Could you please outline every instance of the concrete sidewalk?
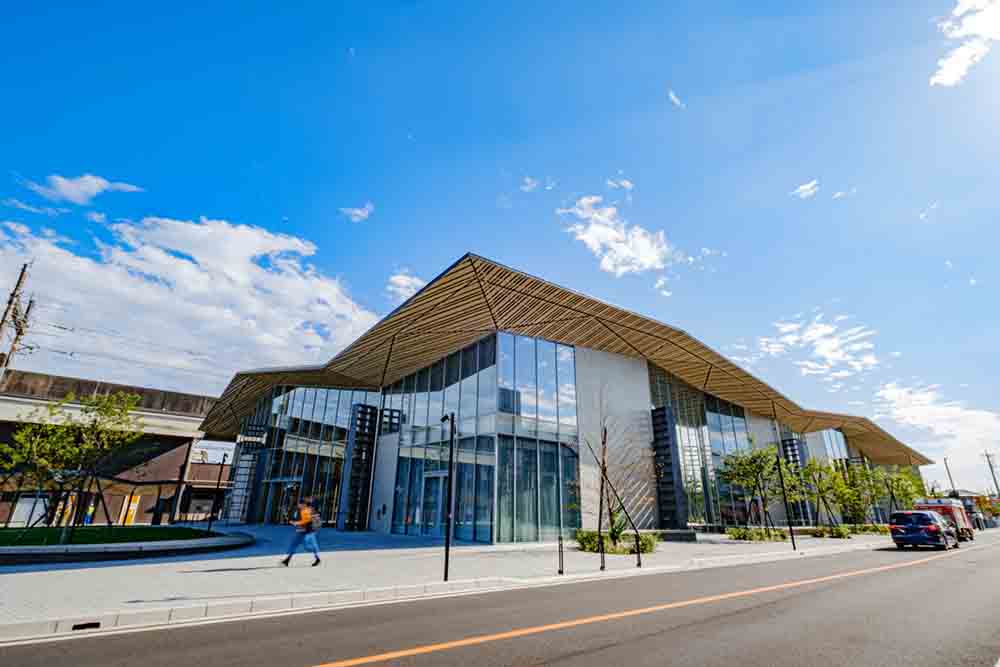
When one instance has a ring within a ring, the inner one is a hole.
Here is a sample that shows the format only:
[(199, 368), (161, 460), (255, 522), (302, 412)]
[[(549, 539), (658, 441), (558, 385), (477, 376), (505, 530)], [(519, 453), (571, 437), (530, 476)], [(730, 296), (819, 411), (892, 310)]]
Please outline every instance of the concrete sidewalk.
[[(324, 561), (320, 567), (310, 567), (312, 556), (300, 553), (288, 569), (278, 563), (292, 534), (289, 527), (254, 526), (231, 529), (253, 533), (258, 541), (253, 547), (224, 553), (137, 561), (0, 567), (0, 624), (129, 612), (140, 612), (259, 600), (288, 600), (314, 594), (314, 598), (354, 600), (407, 597), (434, 590), (424, 586), (442, 581), (443, 550), (441, 541), (410, 537), (324, 531), (319, 536)], [(643, 555), (643, 570), (636, 571), (634, 556), (607, 556), (607, 572), (599, 572), (599, 556), (581, 552), (569, 544), (565, 550), (565, 577), (554, 580), (635, 574), (731, 565), (747, 562), (829, 554), (850, 550), (891, 546), (886, 536), (861, 536), (845, 541), (802, 537), (797, 554), (793, 554), (790, 543), (732, 543), (714, 536), (695, 543), (661, 543), (655, 553)], [(452, 548), (450, 580), (490, 588), (552, 581), (557, 574), (558, 556), (556, 544), (508, 545), (493, 546), (460, 544)]]

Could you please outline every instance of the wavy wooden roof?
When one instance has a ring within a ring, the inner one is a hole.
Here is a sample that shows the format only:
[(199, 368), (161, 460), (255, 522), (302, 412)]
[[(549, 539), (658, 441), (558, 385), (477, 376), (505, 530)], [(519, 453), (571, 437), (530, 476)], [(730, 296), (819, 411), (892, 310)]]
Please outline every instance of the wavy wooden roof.
[(280, 384), (350, 387), (375, 389), (395, 381), (498, 329), (542, 338), (567, 344), (644, 358), (698, 388), (762, 415), (775, 416), (796, 432), (808, 432), (841, 427), (850, 440), (877, 461), (892, 455), (921, 464), (930, 462), (901, 443), (867, 419), (805, 410), (786, 396), (681, 330), (545, 281), (473, 254), (465, 255), (323, 366), (260, 370), (237, 373), (201, 427), (214, 437), (235, 437), (238, 417), (248, 414), (263, 391)]

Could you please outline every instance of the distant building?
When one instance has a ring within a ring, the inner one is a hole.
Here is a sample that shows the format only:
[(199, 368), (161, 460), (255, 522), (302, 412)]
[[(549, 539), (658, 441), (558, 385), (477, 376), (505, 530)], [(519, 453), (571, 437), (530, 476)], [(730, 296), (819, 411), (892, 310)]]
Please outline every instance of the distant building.
[[(214, 495), (220, 465), (190, 459), (190, 455), (203, 436), (200, 425), (216, 400), (212, 397), (15, 370), (9, 370), (0, 385), (0, 442), (10, 441), (20, 424), (30, 419), (34, 410), (57, 403), (70, 394), (78, 397), (110, 394), (121, 391), (136, 394), (141, 398), (136, 413), (143, 421), (142, 437), (102, 467), (101, 472), (107, 515), (95, 493), (86, 494), (79, 510), (87, 523), (103, 524), (109, 520), (115, 524), (161, 524), (170, 520), (206, 518)], [(56, 501), (53, 492), (19, 487), (16, 471), (12, 474), (0, 473), (0, 526), (19, 526), (32, 523), (48, 511)], [(79, 409), (79, 403), (67, 403), (65, 409), (71, 412)], [(228, 479), (229, 472), (227, 464), (223, 471), (224, 486)]]

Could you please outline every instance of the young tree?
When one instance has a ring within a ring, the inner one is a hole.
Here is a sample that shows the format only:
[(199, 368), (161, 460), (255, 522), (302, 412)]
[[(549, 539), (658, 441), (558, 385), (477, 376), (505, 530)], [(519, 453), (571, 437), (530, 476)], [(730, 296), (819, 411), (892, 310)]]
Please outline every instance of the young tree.
[[(754, 448), (729, 454), (723, 459), (724, 465), (717, 473), (725, 483), (741, 487), (750, 497), (758, 499), (761, 507), (760, 518), (761, 526), (769, 531), (770, 514), (769, 510), (771, 503), (782, 493), (781, 482), (784, 478), (785, 495), (790, 503), (798, 501), (801, 493), (799, 477), (786, 462), (784, 458), (777, 455), (777, 447), (772, 445), (764, 448)], [(792, 517), (785, 517), (790, 521)]]
[(823, 512), (826, 512), (828, 526), (833, 527), (837, 522), (831, 507), (837, 503), (837, 493), (838, 485), (843, 483), (840, 473), (829, 464), (811, 458), (800, 470), (804, 486), (803, 493), (806, 499), (810, 499), (815, 502), (816, 510), (814, 521), (818, 527)]
[(891, 498), (896, 509), (907, 509), (911, 507), (916, 499), (921, 495), (921, 490), (914, 482), (912, 475), (897, 471), (887, 476), (887, 483)]
[(132, 414), (140, 399), (137, 395), (118, 392), (114, 394), (80, 397), (78, 414), (68, 411), (65, 404), (73, 402), (75, 397), (71, 394), (58, 403), (30, 414), (15, 434), (13, 444), (2, 446), (0, 456), (10, 461), (28, 483), (34, 484), (40, 493), (45, 489), (57, 488), (59, 501), (52, 504), (48, 518), (62, 524), (62, 518), (50, 515), (57, 506), (67, 507), (69, 494), (76, 493), (75, 511), (66, 521), (61, 543), (69, 541), (72, 527), (82, 519), (83, 494), (89, 492), (103, 465), (116, 453), (135, 442), (141, 436), (142, 422)]

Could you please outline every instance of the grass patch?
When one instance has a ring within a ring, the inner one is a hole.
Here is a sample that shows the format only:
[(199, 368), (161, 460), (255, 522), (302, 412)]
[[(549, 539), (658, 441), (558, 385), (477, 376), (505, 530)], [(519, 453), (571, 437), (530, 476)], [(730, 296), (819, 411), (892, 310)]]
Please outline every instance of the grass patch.
[[(131, 542), (147, 542), (184, 539), (195, 539), (219, 535), (218, 533), (186, 527), (126, 526), (81, 526), (75, 528), (71, 544), (79, 545), (108, 544)], [(18, 540), (19, 536), (24, 532), (24, 528), (0, 528), (0, 546), (42, 546), (59, 544), (62, 527), (37, 527), (29, 529), (25, 535)]]

